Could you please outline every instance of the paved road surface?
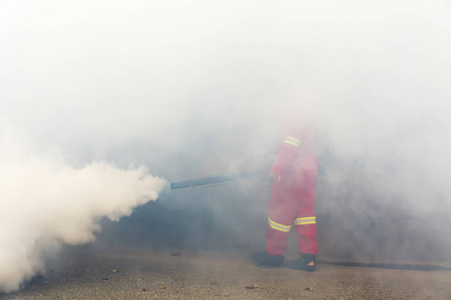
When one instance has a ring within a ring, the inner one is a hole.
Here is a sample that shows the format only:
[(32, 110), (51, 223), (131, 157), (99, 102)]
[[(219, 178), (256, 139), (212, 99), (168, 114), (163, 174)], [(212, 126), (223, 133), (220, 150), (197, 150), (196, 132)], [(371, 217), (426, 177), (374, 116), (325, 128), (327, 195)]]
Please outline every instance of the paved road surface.
[[(413, 270), (406, 270), (325, 264), (320, 264), (317, 273), (307, 273), (286, 268), (276, 269), (261, 269), (253, 265), (247, 251), (218, 252), (177, 250), (146, 250), (133, 248), (107, 253), (87, 249), (66, 250), (57, 263), (49, 263), (47, 275), (34, 278), (20, 292), (0, 295), (0, 299), (230, 299), (451, 299), (451, 271), (447, 268), (437, 271)], [(386, 267), (391, 265), (380, 265)]]

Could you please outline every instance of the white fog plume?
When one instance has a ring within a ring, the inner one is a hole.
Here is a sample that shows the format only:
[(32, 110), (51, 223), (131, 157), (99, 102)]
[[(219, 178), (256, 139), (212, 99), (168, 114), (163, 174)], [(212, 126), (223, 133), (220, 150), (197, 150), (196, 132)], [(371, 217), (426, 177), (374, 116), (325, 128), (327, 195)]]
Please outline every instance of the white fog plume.
[(145, 167), (120, 169), (107, 162), (94, 162), (80, 168), (74, 168), (58, 158), (53, 158), (22, 154), (12, 142), (5, 143), (2, 141), (0, 155), (0, 193), (1, 197), (0, 208), (0, 292), (8, 292), (18, 289), (21, 283), (43, 270), (43, 254), (58, 247), (59, 243), (80, 244), (95, 241), (94, 232), (100, 231), (99, 222), (103, 216), (115, 221), (124, 216), (130, 215), (135, 207), (158, 198), (158, 192), (165, 186), (165, 180), (150, 175)]
[[(201, 176), (245, 169), (251, 159), (271, 155), (277, 143), (278, 111), (288, 99), (309, 95), (318, 114), (318, 132), (322, 162), (331, 161), (326, 184), (319, 201), (343, 222), (347, 209), (365, 217), (373, 211), (361, 203), (376, 205), (383, 215), (395, 207), (403, 213), (431, 220), (439, 212), (449, 219), (451, 193), (448, 182), (451, 175), (451, 120), (451, 59), (451, 11), (449, 1), (390, 0), (361, 0), (275, 1), (267, 0), (193, 1), (177, 0), (157, 1), (135, 0), (126, 1), (2, 0), (0, 6), (0, 120), (28, 136), (31, 144), (17, 148), (27, 150), (27, 155), (16, 155), (19, 151), (2, 149), (1, 156), (0, 209), (0, 284), (4, 290), (10, 290), (41, 267), (40, 250), (56, 241), (74, 243), (90, 241), (101, 216), (116, 218), (130, 213), (133, 206), (154, 198), (164, 182), (145, 173), (144, 169), (120, 170), (106, 163), (89, 163), (93, 161), (112, 161), (121, 166), (147, 164), (152, 171), (172, 179)], [(54, 155), (40, 155), (49, 145), (60, 150), (69, 163)], [(437, 240), (434, 247), (450, 253), (448, 246)], [(349, 229), (358, 227), (349, 220)], [(451, 232), (449, 225), (441, 227)]]

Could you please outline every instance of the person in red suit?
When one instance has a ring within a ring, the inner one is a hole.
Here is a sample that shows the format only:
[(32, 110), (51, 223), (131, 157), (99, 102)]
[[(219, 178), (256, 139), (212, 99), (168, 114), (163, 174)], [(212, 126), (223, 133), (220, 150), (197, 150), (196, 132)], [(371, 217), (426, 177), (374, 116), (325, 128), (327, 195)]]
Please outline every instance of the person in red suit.
[(315, 200), (315, 188), (318, 172), (318, 160), (313, 149), (313, 144), (315, 131), (313, 125), (302, 119), (293, 118), (282, 132), (282, 136), (279, 149), (275, 161), (270, 170), (270, 174), (274, 180), (268, 214), (267, 246), (266, 251), (252, 254), (252, 258), (258, 266), (282, 266), (284, 262), (284, 253), (286, 249), (288, 233), (293, 225), (298, 233), (298, 243), (301, 256), (294, 264), (294, 268), (306, 271), (316, 271), (316, 255), (318, 251), (316, 216), (313, 209)]

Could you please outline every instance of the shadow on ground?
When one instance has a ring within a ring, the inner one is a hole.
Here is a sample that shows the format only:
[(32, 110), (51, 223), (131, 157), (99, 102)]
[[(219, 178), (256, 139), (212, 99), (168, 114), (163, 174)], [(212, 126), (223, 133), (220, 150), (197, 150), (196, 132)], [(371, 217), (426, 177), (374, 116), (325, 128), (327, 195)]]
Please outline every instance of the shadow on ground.
[(451, 268), (447, 267), (444, 267), (436, 265), (431, 265), (409, 264), (399, 264), (377, 263), (369, 263), (347, 262), (338, 262), (319, 260), (316, 262), (321, 265), (330, 265), (350, 267), (373, 268), (387, 269), (400, 270), (404, 270), (427, 271), (451, 271)]

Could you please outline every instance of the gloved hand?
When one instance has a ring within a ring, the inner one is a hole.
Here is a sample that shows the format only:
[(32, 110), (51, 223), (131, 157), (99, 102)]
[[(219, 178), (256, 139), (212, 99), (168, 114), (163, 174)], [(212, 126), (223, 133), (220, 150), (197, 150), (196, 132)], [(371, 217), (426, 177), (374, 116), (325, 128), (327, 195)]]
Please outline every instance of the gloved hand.
[(275, 181), (276, 181), (280, 182), (281, 180), (281, 175), (275, 171), (274, 171), (272, 167), (270, 170), (270, 177)]

